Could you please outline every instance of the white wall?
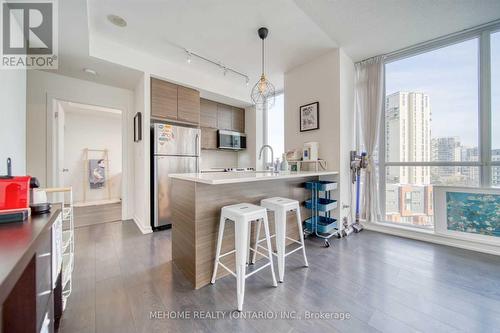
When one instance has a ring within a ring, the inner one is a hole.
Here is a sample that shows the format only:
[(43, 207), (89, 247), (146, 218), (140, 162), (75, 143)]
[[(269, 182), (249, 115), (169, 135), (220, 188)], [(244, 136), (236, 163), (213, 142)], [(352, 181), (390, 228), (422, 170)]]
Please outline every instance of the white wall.
[[(329, 170), (339, 170), (340, 140), (340, 127), (339, 116), (340, 112), (339, 61), (339, 51), (336, 49), (310, 62), (297, 67), (286, 73), (284, 80), (285, 102), (285, 150), (296, 149), (302, 149), (304, 142), (315, 141), (320, 142), (319, 157), (327, 161)], [(320, 126), (319, 130), (300, 132), (299, 121), (299, 106), (319, 101), (320, 117)]]
[(150, 76), (145, 74), (143, 78), (137, 82), (134, 92), (134, 112), (142, 112), (143, 128), (143, 140), (133, 144), (134, 180), (133, 192), (134, 210), (133, 218), (139, 229), (144, 233), (148, 233), (152, 232), (150, 221), (151, 220), (150, 211), (150, 149), (149, 151), (150, 143), (150, 93), (149, 95)]
[(53, 99), (114, 108), (122, 111), (124, 116), (122, 120), (123, 148), (123, 178), (124, 191), (122, 216), (125, 220), (133, 216), (133, 207), (129, 202), (134, 191), (133, 185), (133, 165), (134, 161), (131, 154), (133, 149), (132, 126), (132, 119), (134, 114), (133, 99), (133, 92), (128, 90), (95, 83), (46, 72), (32, 70), (28, 72), (27, 83), (27, 170), (29, 174), (38, 178), (43, 186), (52, 186), (54, 182), (52, 159), (52, 145), (51, 134), (52, 130), (51, 107)]
[[(99, 189), (89, 189), (88, 184), (88, 175), (86, 167), (84, 164), (84, 149), (108, 149), (109, 168), (107, 176), (110, 189), (110, 195), (111, 199), (120, 199), (122, 195), (122, 153), (121, 114), (102, 111), (91, 111), (83, 109), (76, 112), (65, 112), (64, 153), (64, 167), (70, 170), (65, 174), (65, 184), (73, 184), (73, 194), (75, 203), (84, 201), (84, 182), (87, 189), (85, 198), (86, 202), (93, 202), (97, 201), (108, 200), (108, 188), (106, 187)], [(104, 153), (98, 152), (89, 152), (89, 159), (101, 159)]]
[[(353, 146), (354, 113), (353, 109), (354, 81), (354, 64), (341, 49), (335, 49), (309, 62), (294, 68), (285, 74), (284, 84), (285, 98), (285, 150), (294, 149), (301, 149), (304, 143), (310, 141), (319, 141), (319, 157), (327, 161), (329, 170), (339, 171), (339, 189), (336, 194), (340, 202), (339, 208), (335, 213), (338, 219), (348, 214), (348, 210), (342, 210), (342, 204), (349, 204), (349, 186), (350, 182), (349, 167), (349, 152)], [(299, 106), (319, 101), (320, 115), (320, 129), (306, 132), (300, 132), (299, 121)]]
[(0, 175), (7, 174), (6, 165), (6, 160), (9, 156), (12, 160), (12, 170), (14, 175), (26, 175), (26, 74), (26, 70), (0, 70), (0, 113), (1, 117), (0, 128)]

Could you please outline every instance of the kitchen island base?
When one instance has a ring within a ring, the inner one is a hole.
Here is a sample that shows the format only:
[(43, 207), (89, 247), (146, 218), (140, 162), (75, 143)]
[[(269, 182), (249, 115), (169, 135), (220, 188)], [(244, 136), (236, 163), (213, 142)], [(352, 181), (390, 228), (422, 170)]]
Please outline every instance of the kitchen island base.
[[(311, 195), (304, 187), (305, 181), (318, 180), (317, 176), (311, 177), (301, 177), (250, 182), (240, 182), (214, 185), (180, 179), (172, 178), (172, 256), (174, 263), (183, 273), (196, 289), (200, 288), (210, 283), (213, 270), (220, 213), (222, 206), (243, 203), (260, 204), (261, 199), (278, 196), (297, 200), (301, 203)], [(226, 227), (221, 252), (225, 253), (234, 249), (234, 223), (226, 223)], [(287, 236), (293, 239), (299, 239), (299, 230), (294, 212), (288, 212), (287, 217)], [(226, 266), (233, 270), (235, 266), (234, 256), (227, 256), (222, 260)], [(274, 232), (274, 214), (270, 211), (269, 220), (272, 235)], [(310, 213), (301, 205), (302, 219), (308, 218)], [(252, 224), (251, 237), (251, 245), (255, 243), (255, 226)], [(230, 274), (225, 270), (219, 270), (217, 278)], [(288, 240), (287, 245), (294, 242)]]

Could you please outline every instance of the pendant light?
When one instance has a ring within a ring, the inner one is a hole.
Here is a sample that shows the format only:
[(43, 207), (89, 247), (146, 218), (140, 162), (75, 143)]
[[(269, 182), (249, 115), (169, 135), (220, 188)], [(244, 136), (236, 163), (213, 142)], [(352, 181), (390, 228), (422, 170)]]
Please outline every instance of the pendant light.
[(251, 93), (251, 98), (255, 105), (259, 106), (263, 106), (267, 102), (269, 107), (274, 106), (275, 96), (275, 89), (273, 84), (266, 78), (264, 65), (265, 53), (264, 45), (264, 41), (268, 34), (268, 29), (264, 27), (258, 28), (258, 35), (262, 42), (262, 73), (260, 78), (258, 82), (254, 86)]

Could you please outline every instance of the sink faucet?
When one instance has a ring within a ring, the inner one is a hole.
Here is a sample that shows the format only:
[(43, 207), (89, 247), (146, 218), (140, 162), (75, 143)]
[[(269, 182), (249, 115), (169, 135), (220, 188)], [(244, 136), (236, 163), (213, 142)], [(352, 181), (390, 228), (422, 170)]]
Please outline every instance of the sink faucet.
[(262, 154), (265, 148), (269, 148), (269, 149), (271, 152), (271, 164), (270, 169), (268, 165), (267, 167), (269, 171), (269, 169), (276, 173), (278, 173), (278, 169), (275, 167), (274, 160), (274, 155), (273, 148), (269, 145), (266, 144), (261, 147), (259, 154), (259, 160), (263, 159), (262, 158)]

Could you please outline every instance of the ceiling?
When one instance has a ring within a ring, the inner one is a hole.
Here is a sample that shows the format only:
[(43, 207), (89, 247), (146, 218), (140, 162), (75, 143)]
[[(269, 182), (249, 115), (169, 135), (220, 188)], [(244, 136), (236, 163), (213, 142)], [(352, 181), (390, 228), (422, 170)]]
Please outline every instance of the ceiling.
[[(266, 41), (266, 71), (272, 82), (281, 90), (284, 72), (319, 55), (336, 46), (335, 42), (330, 38), (301, 10), (291, 0), (197, 0), (144, 1), (138, 0), (89, 0), (89, 25), (92, 32), (108, 39), (186, 66), (186, 49), (235, 69), (248, 75), (252, 85), (257, 81), (261, 73), (261, 42), (257, 34), (257, 29), (264, 25), (270, 30)], [(120, 28), (110, 24), (106, 18), (108, 14), (116, 14), (127, 20), (127, 28)], [(221, 69), (193, 58), (191, 66), (200, 66), (200, 70), (208, 70), (223, 74)], [(241, 79), (236, 84), (245, 82)]]
[(500, 18), (500, 0), (495, 0), (293, 0), (330, 38), (337, 42), (354, 61), (359, 61), (370, 57), (387, 53), (465, 29), (496, 20)]
[[(142, 77), (143, 73), (120, 65), (96, 58), (89, 55), (89, 42), (87, 8), (85, 0), (65, 0), (58, 2), (59, 10), (59, 65), (57, 70), (46, 70), (49, 72), (53, 72), (72, 77), (126, 89), (133, 90), (137, 81)], [(97, 72), (96, 76), (84, 72), (83, 68), (90, 68)]]
[[(89, 40), (93, 35), (175, 64), (178, 68), (187, 66), (207, 75), (222, 75), (222, 71), (215, 66), (193, 59), (192, 64), (187, 64), (184, 49), (192, 51), (249, 75), (251, 81), (248, 91), (261, 73), (261, 45), (256, 30), (262, 26), (268, 27), (270, 31), (266, 44), (266, 71), (278, 90), (282, 89), (284, 73), (294, 67), (310, 60), (336, 47), (340, 47), (355, 61), (396, 50), (424, 41), (500, 18), (500, 1), (495, 0), (279, 0), (65, 0), (59, 2), (60, 12), (60, 73), (66, 75), (129, 89), (133, 89), (142, 72), (90, 56)], [(126, 19), (128, 27), (120, 28), (109, 23), (106, 18), (108, 14), (116, 14)], [(228, 74), (226, 79), (235, 84), (244, 84), (244, 79)], [(95, 78), (82, 71), (86, 66), (99, 72)]]

